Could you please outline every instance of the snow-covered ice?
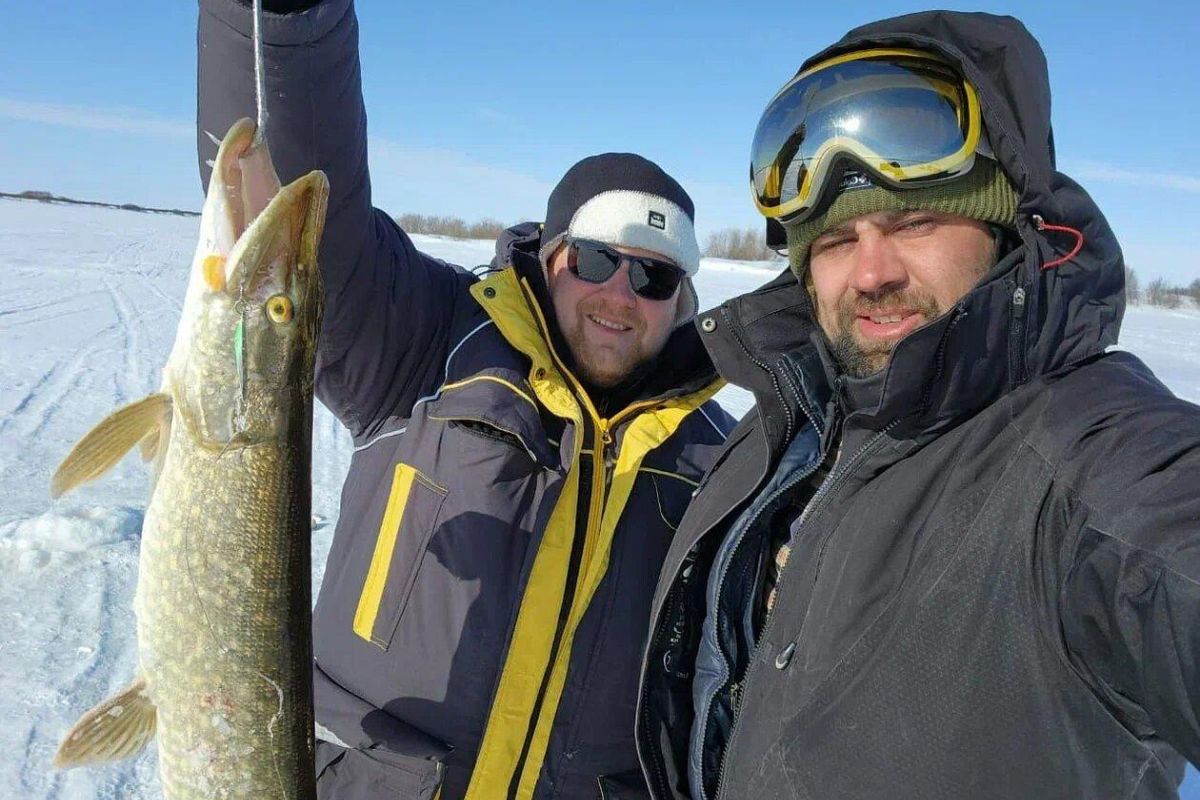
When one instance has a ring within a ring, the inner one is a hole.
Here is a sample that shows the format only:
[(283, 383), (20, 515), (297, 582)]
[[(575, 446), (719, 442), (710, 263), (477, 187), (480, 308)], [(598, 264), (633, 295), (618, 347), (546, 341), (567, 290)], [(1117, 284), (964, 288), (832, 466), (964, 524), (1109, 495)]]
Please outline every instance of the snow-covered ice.
[[(114, 766), (57, 772), (49, 767), (59, 739), (82, 712), (116, 692), (133, 677), (136, 649), (132, 606), (142, 514), (147, 497), (147, 470), (131, 456), (103, 479), (52, 503), (48, 493), (50, 473), (78, 438), (109, 412), (157, 389), (161, 367), (172, 342), (198, 226), (198, 219), (0, 198), (0, 575), (0, 800), (130, 800), (159, 797), (154, 750)], [(1200, 403), (1200, 312), (1133, 308), (1127, 314), (1121, 346), (1139, 354), (1178, 395)], [(320, 584), (351, 449), (348, 435), (325, 409), (318, 408), (314, 433), (314, 587)], [(752, 264), (706, 258), (696, 281), (702, 308), (765, 283), (782, 268), (782, 264)], [(492, 243), (416, 236), (418, 247), (450, 262), (473, 266), (490, 260)], [(730, 386), (719, 397), (736, 417), (751, 405), (748, 393)], [(1183, 796), (1200, 798), (1200, 779), (1190, 770)]]

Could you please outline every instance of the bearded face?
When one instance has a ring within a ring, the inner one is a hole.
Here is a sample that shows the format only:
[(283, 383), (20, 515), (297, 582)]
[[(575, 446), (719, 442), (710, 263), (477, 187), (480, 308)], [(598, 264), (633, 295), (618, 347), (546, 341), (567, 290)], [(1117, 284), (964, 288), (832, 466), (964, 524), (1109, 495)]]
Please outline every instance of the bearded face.
[(998, 244), (987, 224), (965, 217), (935, 212), (910, 210), (883, 212), (859, 216), (822, 233), (812, 244), (809, 259), (809, 276), (818, 319), (845, 374), (865, 378), (885, 368), (896, 343), (926, 323), (942, 315), (975, 286), (997, 261)]
[[(584, 281), (569, 271), (567, 246), (560, 246), (547, 262), (547, 277), (559, 327), (570, 348), (581, 377), (591, 385), (601, 388), (616, 386), (661, 352), (674, 326), (680, 290), (667, 300), (652, 300), (636, 294), (630, 284), (628, 263), (622, 263), (613, 276), (600, 285)], [(656, 253), (638, 248), (615, 247), (620, 252), (635, 256), (664, 257)]]

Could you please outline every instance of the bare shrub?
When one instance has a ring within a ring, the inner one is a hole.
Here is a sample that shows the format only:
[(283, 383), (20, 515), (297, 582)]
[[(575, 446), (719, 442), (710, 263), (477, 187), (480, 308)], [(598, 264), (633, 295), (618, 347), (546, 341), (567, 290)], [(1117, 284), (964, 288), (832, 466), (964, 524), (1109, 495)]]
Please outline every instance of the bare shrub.
[(1179, 308), (1181, 304), (1181, 298), (1174, 288), (1167, 284), (1163, 278), (1157, 278), (1148, 284), (1145, 293), (1145, 300), (1148, 304), (1169, 309)]
[(437, 235), (463, 239), (495, 239), (504, 231), (505, 225), (497, 220), (490, 218), (468, 224), (462, 218), (438, 215), (427, 215), (408, 213), (395, 218), (402, 229), (411, 234)]
[(492, 218), (485, 218), (485, 219), (472, 223), (467, 227), (468, 238), (477, 239), (495, 239), (499, 237), (507, 227), (501, 222)]
[(707, 239), (704, 250), (704, 256), (734, 260), (757, 261), (780, 259), (779, 255), (767, 247), (763, 230), (756, 228), (739, 229), (735, 228), (725, 228), (710, 234)]

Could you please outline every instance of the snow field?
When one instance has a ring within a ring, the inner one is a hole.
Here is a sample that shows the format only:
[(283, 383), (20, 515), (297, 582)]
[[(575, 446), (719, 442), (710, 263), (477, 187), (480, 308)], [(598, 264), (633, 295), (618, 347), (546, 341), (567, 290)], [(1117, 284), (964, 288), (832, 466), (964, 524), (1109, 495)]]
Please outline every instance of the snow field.
[[(133, 602), (142, 516), (148, 495), (147, 469), (132, 455), (103, 479), (54, 502), (49, 498), (49, 476), (77, 440), (108, 413), (157, 389), (161, 367), (172, 344), (199, 219), (0, 198), (0, 575), (0, 721), (0, 797), (27, 800), (130, 800), (159, 797), (154, 750), (113, 766), (57, 772), (49, 766), (60, 738), (84, 711), (114, 694), (132, 679), (136, 658)], [(1141, 356), (1178, 395), (1200, 403), (1200, 312), (1131, 308), (1121, 345)], [(352, 446), (348, 435), (327, 410), (319, 406), (314, 423), (313, 515), (314, 596), (322, 577)], [(783, 262), (756, 264), (706, 259), (695, 281), (703, 309), (768, 282), (783, 268)], [(416, 236), (418, 247), (435, 256), (469, 267), (490, 261), (492, 243)], [(751, 406), (746, 391), (728, 386), (718, 397), (736, 418)], [(1183, 796), (1200, 798), (1200, 780), (1190, 770)]]

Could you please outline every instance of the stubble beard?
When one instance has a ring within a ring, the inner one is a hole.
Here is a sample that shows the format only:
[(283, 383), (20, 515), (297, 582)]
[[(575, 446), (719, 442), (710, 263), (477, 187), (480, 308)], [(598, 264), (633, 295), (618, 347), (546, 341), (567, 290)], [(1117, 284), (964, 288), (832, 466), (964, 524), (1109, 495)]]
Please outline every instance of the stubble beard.
[[(606, 357), (598, 351), (602, 349), (594, 347), (585, 335), (584, 328), (589, 322), (582, 312), (578, 322), (574, 328), (564, 333), (580, 377), (589, 385), (602, 389), (609, 389), (620, 385), (641, 369), (651, 358), (644, 353), (641, 344), (641, 332), (635, 328), (634, 335), (638, 336), (637, 346), (628, 351), (605, 350)], [(612, 356), (620, 352), (619, 358), (614, 362)]]
[(859, 316), (867, 313), (898, 307), (906, 308), (921, 314), (926, 324), (944, 313), (932, 295), (924, 292), (898, 290), (871, 296), (863, 295), (852, 299), (843, 297), (836, 310), (836, 327), (833, 333), (828, 335), (831, 353), (846, 376), (857, 378), (865, 378), (880, 372), (887, 366), (896, 343), (901, 340), (861, 342), (855, 337), (855, 323)]

